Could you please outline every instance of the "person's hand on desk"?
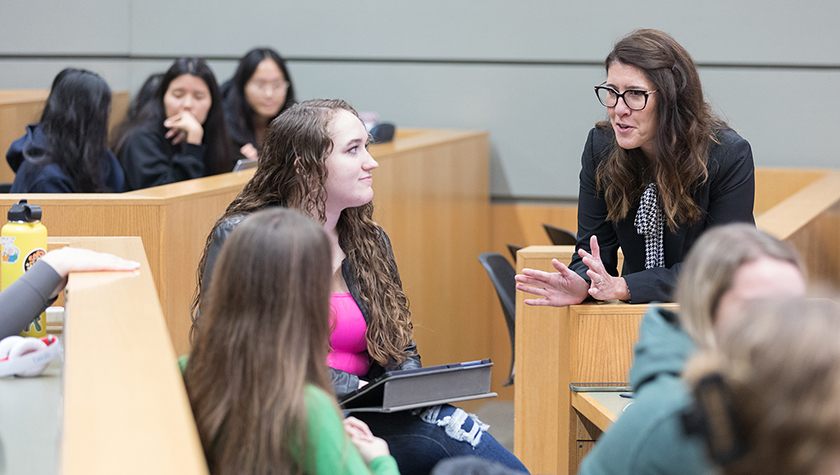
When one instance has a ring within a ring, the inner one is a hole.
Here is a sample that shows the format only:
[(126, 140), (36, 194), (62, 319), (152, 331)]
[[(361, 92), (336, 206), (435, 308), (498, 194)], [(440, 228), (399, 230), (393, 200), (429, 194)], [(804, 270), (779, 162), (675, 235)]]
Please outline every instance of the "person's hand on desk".
[(61, 284), (56, 288), (51, 297), (55, 297), (65, 286), (70, 272), (102, 271), (130, 271), (138, 269), (140, 265), (138, 262), (127, 260), (111, 254), (101, 253), (86, 249), (66, 247), (46, 253), (40, 260), (47, 264), (63, 279)]
[(630, 300), (630, 295), (629, 290), (625, 280), (621, 277), (613, 277), (606, 271), (600, 256), (600, 249), (597, 238), (594, 234), (590, 240), (590, 244), (591, 254), (583, 249), (578, 250), (579, 256), (583, 259), (583, 263), (589, 267), (587, 274), (591, 280), (588, 292), (593, 298), (600, 300)]

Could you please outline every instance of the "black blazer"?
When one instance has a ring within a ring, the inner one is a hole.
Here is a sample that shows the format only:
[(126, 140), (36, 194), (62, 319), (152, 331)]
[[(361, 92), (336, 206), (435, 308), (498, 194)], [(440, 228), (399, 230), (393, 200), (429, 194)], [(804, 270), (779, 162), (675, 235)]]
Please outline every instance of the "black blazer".
[[(583, 153), (578, 206), (577, 249), (590, 250), (589, 242), (592, 235), (597, 235), (605, 268), (610, 275), (617, 276), (617, 251), (619, 247), (623, 250), (624, 258), (622, 273), (630, 291), (632, 303), (644, 303), (654, 301), (673, 301), (672, 294), (681, 264), (693, 244), (706, 229), (715, 225), (733, 222), (745, 222), (754, 224), (753, 208), (755, 191), (753, 158), (749, 143), (731, 129), (720, 130), (718, 141), (710, 145), (707, 166), (710, 177), (694, 192), (693, 199), (703, 212), (702, 217), (690, 227), (682, 226), (672, 233), (666, 225), (663, 238), (664, 243), (665, 267), (645, 270), (645, 236), (637, 234), (634, 223), (639, 204), (637, 202), (621, 222), (607, 222), (607, 207), (602, 193), (596, 193), (596, 171), (599, 163), (606, 158), (612, 138), (611, 131), (595, 128), (590, 131)], [(576, 253), (569, 267), (589, 282), (586, 272), (588, 268)]]

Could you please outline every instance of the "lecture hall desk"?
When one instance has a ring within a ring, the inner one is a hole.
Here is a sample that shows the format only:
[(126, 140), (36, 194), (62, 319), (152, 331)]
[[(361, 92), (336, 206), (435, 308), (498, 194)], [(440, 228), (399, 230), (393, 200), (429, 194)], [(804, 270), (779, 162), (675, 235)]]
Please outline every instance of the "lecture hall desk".
[(49, 239), (51, 249), (68, 245), (112, 253), (142, 263), (137, 272), (71, 273), (67, 287), (66, 314), (61, 337), (65, 350), (63, 363), (56, 359), (42, 376), (35, 378), (3, 378), (0, 382), (0, 440), (7, 473), (85, 475), (110, 474), (208, 474), (207, 467), (173, 348), (155, 289), (151, 269), (139, 237), (60, 237)]
[[(489, 142), (487, 133), (443, 130), (400, 129), (394, 142), (370, 146), (370, 151), (380, 166), (374, 173), (374, 219), (382, 225), (391, 239), (406, 293), (410, 300), (416, 341), (426, 366), (487, 358), (491, 353), (489, 316), (492, 294), (476, 256), (489, 249)], [(208, 234), (216, 220), (253, 174), (253, 169), (120, 194), (28, 195), (0, 195), (0, 209), (6, 209), (23, 197), (43, 207), (45, 224), (50, 235), (73, 236), (140, 236), (146, 251), (175, 350), (179, 355), (189, 352), (190, 303), (195, 287), (197, 266)]]

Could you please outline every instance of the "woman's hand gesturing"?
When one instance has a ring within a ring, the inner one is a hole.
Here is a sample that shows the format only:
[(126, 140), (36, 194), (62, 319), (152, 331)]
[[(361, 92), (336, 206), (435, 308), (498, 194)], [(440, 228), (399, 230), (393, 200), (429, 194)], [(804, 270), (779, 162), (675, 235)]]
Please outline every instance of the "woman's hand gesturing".
[(583, 263), (589, 267), (587, 274), (590, 278), (591, 282), (587, 293), (598, 300), (610, 300), (615, 299), (626, 300), (630, 300), (630, 294), (625, 280), (621, 277), (613, 277), (606, 271), (600, 256), (600, 249), (597, 238), (594, 234), (590, 240), (591, 255), (583, 249), (579, 249), (578, 253), (583, 260)]
[(551, 265), (559, 272), (551, 273), (528, 268), (523, 269), (522, 273), (515, 276), (517, 290), (544, 297), (540, 299), (526, 299), (524, 304), (538, 306), (550, 306), (559, 307), (581, 303), (588, 296), (589, 285), (579, 275), (554, 258)]

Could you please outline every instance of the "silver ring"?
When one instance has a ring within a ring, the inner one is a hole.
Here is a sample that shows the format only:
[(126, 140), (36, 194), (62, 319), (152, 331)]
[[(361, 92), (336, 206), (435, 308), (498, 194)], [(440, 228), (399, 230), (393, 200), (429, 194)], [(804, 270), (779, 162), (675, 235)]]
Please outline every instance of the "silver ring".
[(596, 286), (600, 286), (604, 283), (602, 279), (601, 282), (600, 280), (597, 284), (596, 282)]

